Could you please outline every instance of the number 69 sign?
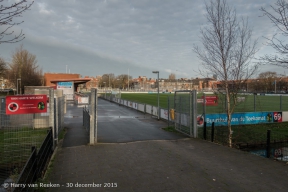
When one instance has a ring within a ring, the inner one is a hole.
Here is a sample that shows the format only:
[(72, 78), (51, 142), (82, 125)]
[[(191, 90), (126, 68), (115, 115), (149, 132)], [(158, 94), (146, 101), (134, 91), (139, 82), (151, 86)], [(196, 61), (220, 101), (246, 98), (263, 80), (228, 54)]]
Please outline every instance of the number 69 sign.
[(273, 115), (273, 122), (282, 122), (282, 112), (274, 112)]

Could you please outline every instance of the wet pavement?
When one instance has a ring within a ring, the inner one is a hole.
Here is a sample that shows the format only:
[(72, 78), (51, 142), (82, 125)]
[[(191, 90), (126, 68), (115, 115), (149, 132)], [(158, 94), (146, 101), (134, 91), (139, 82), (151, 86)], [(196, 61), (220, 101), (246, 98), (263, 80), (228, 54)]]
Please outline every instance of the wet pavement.
[[(159, 122), (150, 116), (139, 113), (131, 109), (108, 102), (99, 100), (99, 123), (98, 127), (99, 143), (93, 146), (83, 145), (79, 141), (79, 146), (64, 147), (64, 143), (75, 142), (72, 138), (77, 133), (72, 129), (82, 129), (76, 126), (76, 118), (66, 118), (69, 128), (63, 142), (63, 147), (59, 147), (55, 155), (55, 159), (48, 180), (54, 187), (46, 188), (50, 191), (143, 191), (204, 191), (231, 191), (235, 192), (252, 191), (288, 191), (288, 165), (283, 162), (279, 162), (253, 155), (249, 153), (197, 139), (180, 137), (171, 133), (167, 133), (160, 129), (166, 122)], [(69, 115), (77, 116), (80, 108), (73, 106)], [(78, 135), (79, 140), (83, 138)]]
[(115, 143), (128, 142), (150, 140), (172, 140), (176, 139), (185, 138), (185, 136), (181, 135), (172, 134), (168, 132), (162, 130), (162, 128), (167, 127), (167, 123), (163, 121), (158, 121), (156, 117), (154, 117), (150, 114), (146, 114), (121, 105), (120, 106), (114, 103), (100, 99), (98, 101), (98, 143)]

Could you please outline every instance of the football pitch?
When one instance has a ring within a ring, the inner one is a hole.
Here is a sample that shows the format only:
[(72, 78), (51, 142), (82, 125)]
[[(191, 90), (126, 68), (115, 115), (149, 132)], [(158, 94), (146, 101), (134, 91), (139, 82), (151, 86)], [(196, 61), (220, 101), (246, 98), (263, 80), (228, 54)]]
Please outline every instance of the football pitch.
[[(288, 111), (288, 96), (281, 96), (277, 95), (273, 96), (253, 95), (239, 95), (238, 98), (242, 102), (237, 103), (234, 112), (254, 112), (254, 111), (258, 112), (281, 111)], [(139, 103), (147, 104), (157, 106), (157, 93), (121, 93), (121, 99), (132, 101)], [(218, 104), (214, 106), (206, 106), (206, 113), (225, 113), (225, 108), (226, 104), (225, 100), (225, 96), (221, 95), (218, 95)], [(161, 108), (168, 109), (168, 99), (169, 101), (169, 107), (173, 109), (174, 103), (174, 94), (164, 93), (159, 93), (159, 104)], [(204, 109), (204, 105), (201, 103), (197, 104), (198, 113), (202, 113)], [(204, 95), (202, 94), (198, 94), (197, 97), (199, 99)], [(181, 97), (187, 97), (187, 94), (181, 94)], [(205, 96), (211, 96), (210, 94)]]

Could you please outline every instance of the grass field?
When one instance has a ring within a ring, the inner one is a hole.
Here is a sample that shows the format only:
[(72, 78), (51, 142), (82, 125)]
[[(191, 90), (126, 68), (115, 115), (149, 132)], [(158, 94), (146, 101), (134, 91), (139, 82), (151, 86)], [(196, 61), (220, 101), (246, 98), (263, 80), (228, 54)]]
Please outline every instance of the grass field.
[[(282, 122), (284, 123), (264, 124), (244, 125), (234, 126), (232, 127), (233, 133), (233, 142), (234, 144), (245, 143), (265, 143), (267, 138), (267, 130), (271, 129), (271, 141), (285, 141), (288, 146), (288, 122)], [(215, 141), (225, 145), (229, 144), (228, 143), (228, 128), (223, 126), (219, 127), (215, 127)], [(178, 134), (180, 133), (174, 129), (176, 128), (172, 127), (167, 127), (162, 129), (169, 132), (173, 132)], [(207, 140), (211, 140), (211, 127), (207, 127), (207, 129), (206, 136)], [(198, 128), (198, 138), (204, 138), (203, 131), (203, 127), (199, 127), (201, 128)]]
[(12, 164), (10, 163), (15, 163), (20, 162), (24, 160), (26, 162), (27, 158), (23, 156), (29, 156), (31, 153), (31, 147), (36, 145), (37, 149), (39, 149), (47, 134), (47, 129), (40, 129), (24, 128), (20, 128), (22, 129), (17, 129), (13, 130), (13, 129), (6, 130), (0, 129), (0, 152), (1, 156), (3, 156), (0, 160), (0, 164), (7, 163)]
[[(288, 96), (282, 96), (282, 98), (279, 96), (264, 96), (257, 95), (255, 98), (255, 105), (256, 111), (280, 111), (281, 107), (283, 111), (288, 111)], [(123, 99), (140, 103), (151, 104), (149, 105), (157, 106), (157, 94), (139, 93), (121, 93), (121, 99)], [(254, 95), (239, 95), (239, 97), (243, 97), (245, 98), (243, 102), (237, 104), (236, 109), (235, 107), (235, 112), (254, 112)], [(206, 106), (206, 113), (225, 113), (225, 98), (220, 96), (219, 95), (218, 106)], [(164, 94), (159, 94), (160, 107), (163, 108), (168, 109), (168, 97), (170, 97), (170, 108), (173, 108), (173, 102), (174, 94)], [(198, 103), (197, 106), (198, 110), (198, 114), (203, 113), (203, 104)], [(200, 98), (203, 96), (199, 93), (196, 97)], [(185, 98), (184, 94), (183, 95)]]
[[(232, 126), (233, 134), (233, 142), (234, 144), (241, 143), (265, 143), (267, 138), (267, 130), (270, 129), (271, 131), (271, 140), (277, 140), (277, 141), (281, 140), (285, 140), (288, 145), (288, 122), (282, 122), (284, 123), (263, 124), (259, 124)], [(228, 128), (224, 126), (220, 126), (222, 127), (215, 127), (215, 135), (219, 137), (223, 137), (223, 135), (226, 141), (228, 137)], [(198, 129), (198, 136), (199, 138), (203, 138), (203, 127)], [(207, 136), (208, 140), (211, 138), (211, 127), (207, 128)], [(223, 142), (224, 143), (228, 141)]]

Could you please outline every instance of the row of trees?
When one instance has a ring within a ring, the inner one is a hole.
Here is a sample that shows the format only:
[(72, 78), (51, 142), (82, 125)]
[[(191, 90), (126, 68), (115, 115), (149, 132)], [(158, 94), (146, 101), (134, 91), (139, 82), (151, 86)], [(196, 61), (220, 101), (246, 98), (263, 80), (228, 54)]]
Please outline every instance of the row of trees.
[(259, 74), (258, 78), (251, 80), (250, 81), (248, 84), (250, 92), (262, 92), (267, 93), (275, 92), (287, 92), (288, 90), (288, 84), (287, 80), (283, 75), (268, 71), (269, 72), (264, 72)]
[[(102, 88), (107, 87), (114, 88), (127, 89), (129, 85), (130, 88), (132, 84), (132, 77), (127, 75), (128, 74), (123, 74), (116, 76), (113, 74), (104, 74), (98, 83), (98, 87)], [(130, 79), (130, 83), (129, 81)]]
[(21, 48), (17, 48), (12, 55), (12, 60), (10, 63), (5, 61), (4, 59), (0, 57), (0, 75), (1, 79), (5, 79), (7, 81), (4, 83), (3, 81), (2, 83), (7, 85), (4, 87), (7, 87), (12, 88), (10, 87), (16, 88), (17, 86), (17, 81), (20, 80), (20, 82), (18, 86), (19, 90), (18, 91), (23, 93), (24, 87), (25, 86), (39, 86), (44, 85), (44, 81), (42, 69), (37, 64), (36, 56), (30, 53), (21, 46), (19, 47)]

